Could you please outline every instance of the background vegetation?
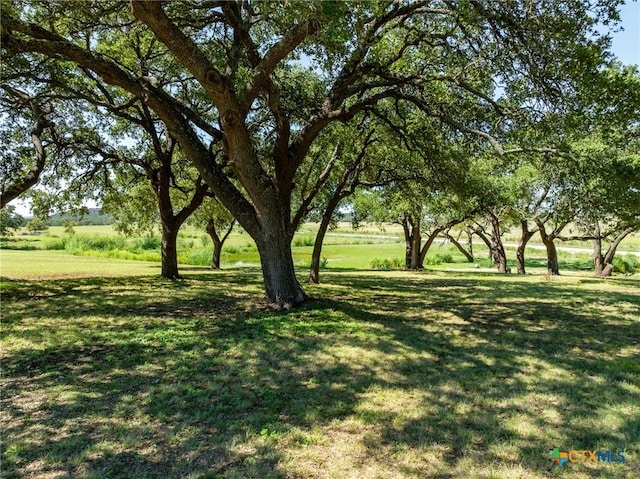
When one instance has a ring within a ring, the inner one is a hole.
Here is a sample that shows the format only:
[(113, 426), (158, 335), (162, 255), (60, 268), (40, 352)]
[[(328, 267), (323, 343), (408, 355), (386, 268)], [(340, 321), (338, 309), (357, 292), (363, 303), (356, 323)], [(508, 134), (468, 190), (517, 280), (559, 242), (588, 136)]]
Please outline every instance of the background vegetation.
[[(14, 250), (45, 250), (80, 256), (160, 262), (160, 235), (151, 233), (138, 236), (124, 236), (117, 233), (111, 225), (75, 226), (70, 234), (66, 227), (49, 227), (46, 232), (33, 235), (22, 229), (11, 237), (0, 239), (5, 256)], [(348, 270), (353, 269), (404, 269), (404, 244), (400, 225), (385, 225), (363, 224), (355, 230), (350, 223), (342, 222), (328, 234), (324, 242), (322, 269)], [(474, 263), (468, 263), (459, 251), (444, 238), (439, 238), (426, 257), (425, 267), (432, 269), (494, 269), (486, 247), (481, 241), (474, 245), (476, 255)], [(198, 266), (209, 266), (211, 262), (212, 244), (208, 235), (198, 228), (184, 227), (178, 237), (178, 257), (181, 265)], [(221, 257), (223, 268), (229, 268), (259, 266), (259, 256), (254, 241), (237, 226), (224, 245)], [(559, 245), (562, 272), (581, 271), (585, 272), (593, 269), (593, 260), (590, 241), (570, 241)], [(295, 265), (300, 269), (308, 268), (318, 224), (308, 223), (303, 226), (291, 242)], [(615, 260), (616, 272), (630, 274), (640, 271), (640, 259), (634, 254), (640, 252), (640, 236), (628, 237), (621, 247), (621, 252)], [(532, 273), (541, 274), (546, 270), (546, 254), (539, 240), (533, 239), (527, 249), (527, 264)], [(514, 254), (517, 235), (506, 233), (504, 237), (510, 265), (514, 266)], [(18, 273), (12, 265), (13, 261), (5, 261), (4, 268), (12, 273)], [(25, 266), (14, 263), (18, 270)]]

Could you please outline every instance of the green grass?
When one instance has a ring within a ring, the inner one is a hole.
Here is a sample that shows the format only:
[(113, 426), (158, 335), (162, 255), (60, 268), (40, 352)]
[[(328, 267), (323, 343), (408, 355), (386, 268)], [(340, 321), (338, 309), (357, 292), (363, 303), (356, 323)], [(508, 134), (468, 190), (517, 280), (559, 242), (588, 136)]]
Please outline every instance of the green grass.
[[(51, 227), (46, 234), (37, 236), (21, 235), (0, 241), (0, 249), (7, 251), (29, 251), (45, 249), (65, 252), (71, 255), (123, 260), (135, 260), (160, 263), (160, 238), (158, 234), (147, 236), (128, 238), (117, 234), (111, 226), (77, 226), (73, 235), (66, 234), (63, 227)], [(325, 237), (322, 256), (326, 258), (324, 269), (341, 270), (366, 269), (395, 269), (397, 261), (404, 258), (404, 243), (399, 225), (387, 225), (382, 229), (375, 225), (366, 225), (354, 231), (348, 223), (342, 223)], [(438, 240), (432, 246), (424, 262), (426, 268), (435, 270), (480, 268), (487, 271), (495, 269), (488, 258), (486, 246), (479, 244), (474, 245), (475, 263), (471, 266), (454, 247)], [(179, 235), (178, 244), (178, 261), (181, 266), (209, 266), (211, 262), (212, 246), (209, 237), (201, 231), (190, 227), (184, 227)], [(260, 267), (260, 262), (255, 242), (240, 228), (236, 228), (227, 241), (221, 255), (222, 268), (251, 267)], [(292, 253), (296, 267), (305, 268), (309, 266), (318, 224), (309, 223), (304, 225), (296, 235), (292, 243)], [(594, 269), (590, 252), (570, 252), (559, 250), (560, 273), (588, 271)], [(618, 255), (616, 271), (624, 274), (636, 272), (635, 261), (622, 260), (623, 251), (634, 251), (639, 238), (631, 235), (623, 242)], [(527, 248), (527, 271), (537, 275), (546, 272), (546, 256), (542, 249)], [(506, 246), (510, 267), (515, 271), (515, 246)], [(584, 242), (575, 244), (582, 248), (589, 248), (590, 244)], [(514, 240), (507, 234), (504, 241)], [(558, 247), (567, 246), (559, 242)]]
[[(212, 272), (197, 268), (185, 271), (185, 279), (173, 282), (159, 279), (154, 268), (142, 262), (122, 262), (106, 277), (85, 277), (89, 263), (102, 272), (112, 261), (77, 256), (55, 280), (6, 278), (2, 285), (2, 477), (147, 478), (593, 478), (630, 479), (640, 476), (640, 277), (618, 277), (605, 281), (573, 275), (552, 279), (476, 273), (324, 271), (323, 284), (305, 287), (314, 299), (297, 310), (276, 313), (262, 306), (262, 286), (258, 269)], [(625, 449), (625, 464), (551, 464), (548, 454), (553, 449)], [(59, 252), (3, 251), (1, 256), (41, 254), (66, 256)], [(80, 278), (68, 277), (76, 267)]]
[(44, 251), (0, 250), (0, 277), (6, 277), (14, 279), (33, 278), (51, 279), (69, 277), (122, 276), (144, 274), (160, 274), (160, 264), (140, 261), (128, 261), (120, 259), (112, 259), (81, 256), (73, 256), (61, 251)]

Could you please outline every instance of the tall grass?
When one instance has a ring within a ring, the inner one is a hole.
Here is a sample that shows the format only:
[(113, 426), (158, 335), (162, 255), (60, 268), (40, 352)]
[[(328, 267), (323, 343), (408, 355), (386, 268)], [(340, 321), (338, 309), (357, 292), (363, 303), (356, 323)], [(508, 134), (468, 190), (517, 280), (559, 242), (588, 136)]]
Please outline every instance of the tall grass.
[(120, 249), (124, 249), (126, 244), (126, 238), (119, 236), (98, 236), (76, 235), (67, 235), (69, 236), (46, 238), (43, 242), (43, 249), (48, 250), (64, 250), (71, 254), (81, 254), (89, 250), (106, 251)]
[(126, 238), (122, 236), (88, 235), (68, 235), (60, 237), (46, 237), (42, 243), (42, 249), (49, 250), (62, 250), (72, 255), (120, 259), (151, 261), (160, 261), (160, 255), (159, 251), (161, 242), (159, 236), (145, 236), (137, 238)]
[(640, 270), (640, 260), (637, 256), (629, 255), (617, 257), (613, 260), (614, 271), (619, 273), (628, 274), (633, 274)]
[[(161, 237), (157, 234), (131, 238), (113, 234), (83, 234), (84, 230), (78, 227), (79, 233), (71, 235), (66, 234), (44, 236), (25, 244), (0, 245), (7, 249), (33, 249), (56, 250), (79, 256), (83, 256), (160, 262)], [(327, 239), (322, 253), (332, 262), (332, 267), (340, 269), (350, 268), (383, 270), (400, 269), (404, 267), (403, 261), (396, 256), (403, 254), (402, 240), (397, 240), (334, 236)], [(179, 263), (183, 265), (210, 266), (212, 246), (208, 235), (199, 234), (179, 234), (178, 243)], [(259, 260), (256, 245), (245, 236), (237, 233), (230, 236), (222, 251), (221, 262), (228, 265), (257, 264)], [(423, 264), (433, 270), (467, 262), (452, 245), (438, 243), (433, 246)], [(593, 271), (593, 260), (590, 253), (558, 251), (561, 271)], [(314, 237), (307, 233), (302, 233), (291, 242), (294, 260), (298, 268), (306, 268), (309, 264)], [(614, 262), (614, 272), (624, 274), (633, 274), (640, 271), (640, 259), (628, 254), (628, 256), (618, 256)], [(527, 267), (532, 273), (534, 269), (546, 269), (546, 259), (544, 251), (527, 249)], [(485, 247), (476, 246), (474, 263), (483, 268), (493, 268)], [(515, 268), (514, 250), (508, 248), (509, 266)]]

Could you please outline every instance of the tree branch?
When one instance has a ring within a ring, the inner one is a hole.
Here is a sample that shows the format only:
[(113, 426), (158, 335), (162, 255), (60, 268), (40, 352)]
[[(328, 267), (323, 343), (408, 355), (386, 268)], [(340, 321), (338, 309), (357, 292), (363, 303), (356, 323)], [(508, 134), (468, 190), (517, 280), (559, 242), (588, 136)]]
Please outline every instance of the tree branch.
[(42, 140), (42, 135), (46, 127), (52, 126), (46, 117), (39, 103), (24, 92), (5, 84), (1, 86), (7, 93), (23, 102), (28, 103), (31, 110), (36, 119), (35, 124), (31, 132), (31, 138), (35, 151), (35, 160), (28, 171), (23, 177), (4, 187), (0, 194), (0, 209), (4, 208), (7, 204), (32, 187), (37, 183), (46, 165), (47, 157)]

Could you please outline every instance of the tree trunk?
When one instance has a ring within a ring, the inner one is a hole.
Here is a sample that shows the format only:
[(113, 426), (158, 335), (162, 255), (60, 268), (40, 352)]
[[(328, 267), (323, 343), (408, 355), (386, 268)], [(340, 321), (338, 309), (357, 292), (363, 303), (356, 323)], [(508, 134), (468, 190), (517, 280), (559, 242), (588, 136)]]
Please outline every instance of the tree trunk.
[(557, 252), (553, 237), (547, 234), (545, 227), (540, 225), (539, 230), (542, 241), (545, 246), (547, 255), (547, 270), (550, 275), (559, 275), (559, 268)]
[(211, 266), (212, 269), (216, 270), (220, 269), (220, 261), (222, 245), (222, 241), (217, 233), (215, 226), (215, 221), (211, 218), (206, 225), (206, 231), (212, 239), (213, 247)]
[(407, 215), (403, 219), (402, 223), (405, 240), (405, 270), (418, 270), (423, 269), (423, 262), (424, 258), (421, 254), (421, 239), (420, 222), (414, 223), (411, 216)]
[(594, 273), (596, 277), (602, 277), (603, 272), (604, 268), (604, 259), (602, 253), (602, 242), (601, 233), (600, 229), (599, 222), (596, 221), (593, 241), (594, 251)]
[(595, 276), (598, 277), (603, 278), (611, 276), (613, 271), (613, 261), (617, 248), (623, 239), (633, 231), (633, 228), (627, 228), (615, 237), (604, 255), (602, 253), (602, 239), (600, 233), (600, 228), (598, 223), (596, 223), (596, 232), (594, 240), (594, 256)]
[(528, 222), (524, 219), (521, 223), (521, 229), (522, 233), (520, 238), (516, 252), (517, 274), (526, 274), (525, 263), (525, 250), (527, 245), (529, 241), (533, 236), (537, 230), (530, 231), (528, 228)]
[(555, 244), (553, 240), (552, 240), (545, 244), (547, 250), (547, 254), (548, 270), (549, 274), (555, 275), (559, 275), (559, 267), (557, 251)]
[(610, 245), (607, 251), (604, 256), (604, 261), (606, 265), (612, 264), (617, 248), (623, 239), (627, 236), (633, 232), (633, 228), (629, 227), (616, 236)]
[(209, 220), (206, 226), (206, 231), (212, 239), (213, 247), (212, 259), (211, 266), (212, 269), (217, 270), (221, 269), (220, 262), (221, 253), (224, 243), (232, 231), (235, 225), (236, 221), (232, 220), (226, 232), (222, 238), (218, 235), (216, 228), (214, 219), (209, 219)]
[(499, 222), (496, 216), (492, 214), (488, 215), (489, 221), (492, 226), (492, 232), (489, 239), (480, 224), (474, 232), (486, 245), (489, 250), (489, 257), (500, 273), (510, 273), (511, 271), (507, 266), (507, 260), (505, 251), (501, 239), (499, 227)]
[(177, 251), (177, 239), (179, 228), (173, 228), (163, 222), (162, 229), (161, 260), (161, 276), (168, 279), (180, 279), (178, 268)]
[(498, 272), (503, 273), (509, 273), (512, 271), (508, 268), (506, 254), (501, 238), (500, 225), (498, 217), (491, 212), (488, 216), (492, 229), (490, 244), (490, 248), (494, 264), (497, 268)]
[(281, 309), (286, 309), (303, 303), (306, 299), (306, 295), (296, 277), (294, 267), (289, 236), (283, 228), (279, 228), (276, 220), (270, 223), (265, 221), (262, 234), (255, 238), (260, 257), (267, 300), (274, 306)]
[(214, 243), (213, 253), (212, 254), (211, 269), (216, 270), (217, 270), (221, 269), (220, 264), (220, 259), (221, 255), (222, 245), (221, 243)]
[(168, 144), (164, 152), (156, 141), (156, 153), (161, 165), (159, 169), (147, 168), (147, 173), (151, 179), (152, 185), (158, 201), (158, 209), (162, 226), (161, 263), (161, 276), (168, 279), (180, 279), (178, 268), (177, 251), (177, 237), (180, 228), (188, 218), (202, 203), (208, 187), (200, 178), (196, 181), (195, 186), (190, 202), (174, 215), (171, 194), (172, 162), (175, 143), (169, 136)]
[(435, 230), (428, 236), (424, 246), (423, 246), (421, 251), (420, 254), (420, 259), (419, 259), (421, 266), (423, 263), (425, 258), (428, 251), (440, 232), (441, 232), (445, 229), (444, 228), (439, 229), (441, 228)]
[(329, 211), (329, 209), (324, 213), (315, 239), (311, 261), (309, 282), (313, 284), (319, 284), (319, 273), (322, 249), (324, 238), (329, 227), (335, 207)]
[(419, 261), (421, 269), (425, 258), (428, 251), (439, 234), (445, 231), (462, 222), (462, 220), (455, 219), (450, 221), (435, 228), (429, 235), (426, 240), (425, 244), (420, 252), (420, 256)]
[(402, 225), (404, 234), (405, 242), (405, 270), (411, 270), (411, 262), (413, 242), (412, 243), (411, 230), (409, 224), (408, 218), (406, 216), (402, 221)]
[(31, 132), (31, 138), (35, 151), (35, 160), (31, 168), (23, 177), (18, 179), (13, 183), (5, 184), (0, 196), (0, 209), (2, 209), (9, 203), (38, 183), (40, 177), (45, 167), (47, 159), (46, 154), (42, 140), (42, 135), (46, 127), (52, 125), (46, 118), (44, 113), (39, 103), (34, 98), (30, 98), (26, 93), (15, 89), (6, 84), (2, 87), (12, 96), (22, 102), (28, 103), (36, 120), (34, 127)]
[(412, 225), (411, 234), (411, 252), (409, 269), (414, 270), (420, 270), (424, 269), (423, 264), (423, 258), (421, 254), (421, 239), (420, 224), (416, 225)]
[[(447, 235), (452, 244), (464, 255), (467, 261), (471, 263), (474, 261), (473, 254), (472, 245), (470, 241), (468, 245), (469, 251), (466, 250), (459, 241), (451, 235)], [(468, 237), (471, 238), (471, 236)]]

